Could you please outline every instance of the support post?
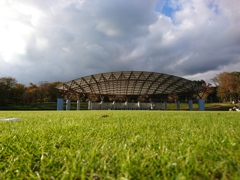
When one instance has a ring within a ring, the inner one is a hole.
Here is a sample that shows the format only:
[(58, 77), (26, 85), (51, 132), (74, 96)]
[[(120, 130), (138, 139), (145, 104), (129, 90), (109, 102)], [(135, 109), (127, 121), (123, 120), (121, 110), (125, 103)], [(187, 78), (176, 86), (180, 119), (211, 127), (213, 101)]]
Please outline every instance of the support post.
[(92, 110), (92, 103), (89, 99), (88, 104), (88, 110)]
[(112, 104), (112, 109), (115, 110), (115, 99)]
[(77, 110), (80, 110), (80, 100), (77, 100)]
[(67, 99), (66, 102), (66, 110), (70, 110), (71, 102), (71, 100)]
[(190, 111), (193, 110), (193, 101), (191, 100), (189, 100), (188, 105), (189, 105), (189, 109)]
[(141, 102), (139, 100), (137, 105), (138, 107), (138, 109), (141, 109)]
[(126, 99), (125, 104), (125, 109), (128, 110), (128, 101)]
[(180, 101), (177, 101), (177, 110), (180, 110)]
[(240, 107), (240, 95), (238, 99), (239, 109)]
[(100, 110), (104, 109), (103, 108), (103, 102), (102, 100), (99, 104), (100, 106)]
[(104, 104), (103, 106), (104, 101), (102, 100), (104, 100), (104, 96), (100, 96), (101, 102), (99, 103), (100, 105), (100, 109), (103, 110), (104, 108)]
[(167, 110), (167, 101), (164, 101), (164, 110)]
[(153, 110), (155, 109), (155, 105), (154, 102), (151, 102), (150, 109)]
[(57, 110), (63, 110), (63, 99), (62, 98), (58, 98), (57, 101)]
[(204, 111), (205, 110), (204, 103), (204, 99), (199, 99), (198, 102), (198, 110), (200, 111)]

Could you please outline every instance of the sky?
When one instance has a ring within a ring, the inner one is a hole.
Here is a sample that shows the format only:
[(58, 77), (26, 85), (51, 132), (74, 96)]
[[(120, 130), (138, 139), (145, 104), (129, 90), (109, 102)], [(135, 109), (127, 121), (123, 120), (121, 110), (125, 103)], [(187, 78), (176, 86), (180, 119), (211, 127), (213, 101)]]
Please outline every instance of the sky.
[(0, 77), (13, 77), (20, 83), (27, 85), (31, 82), (37, 84), (43, 81), (53, 82), (58, 81), (63, 82), (93, 74), (118, 71), (149, 71), (170, 74), (192, 80), (204, 80), (210, 84), (213, 77), (222, 72), (240, 71), (240, 0), (234, 0), (50, 0), (46, 1), (40, 0), (0, 0)]

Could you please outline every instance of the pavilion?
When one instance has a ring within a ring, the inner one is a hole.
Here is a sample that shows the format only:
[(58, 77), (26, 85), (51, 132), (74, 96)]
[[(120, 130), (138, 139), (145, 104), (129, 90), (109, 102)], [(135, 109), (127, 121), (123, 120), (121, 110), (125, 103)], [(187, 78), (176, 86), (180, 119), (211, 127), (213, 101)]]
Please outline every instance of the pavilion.
[[(84, 96), (88, 101), (88, 110), (113, 109), (140, 110), (154, 109), (158, 110), (163, 109), (167, 109), (167, 97), (172, 96), (178, 97), (181, 96), (187, 97), (189, 106), (189, 111), (193, 109), (193, 102), (192, 98), (195, 96), (199, 96), (198, 103), (198, 110), (204, 110), (204, 100), (200, 98), (200, 93), (205, 90), (201, 85), (193, 81), (172, 75), (157, 72), (135, 71), (119, 71), (117, 72), (110, 72), (91, 75), (83, 77), (59, 84), (57, 88), (66, 99), (66, 110), (70, 110), (71, 98), (73, 97), (77, 98), (77, 110), (80, 110), (80, 101)], [(63, 98), (59, 98), (57, 110), (63, 110)], [(177, 98), (177, 109), (180, 110), (180, 102)], [(96, 103), (96, 99), (100, 99), (100, 101)], [(106, 98), (108, 102), (105, 102)]]

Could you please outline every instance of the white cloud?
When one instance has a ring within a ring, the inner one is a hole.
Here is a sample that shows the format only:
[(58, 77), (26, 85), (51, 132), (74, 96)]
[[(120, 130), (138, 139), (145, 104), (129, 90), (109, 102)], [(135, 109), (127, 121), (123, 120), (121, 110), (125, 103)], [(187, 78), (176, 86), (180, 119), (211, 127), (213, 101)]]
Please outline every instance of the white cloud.
[(0, 4), (0, 76), (11, 76), (24, 83), (44, 81), (65, 81), (83, 76), (107, 71), (130, 70), (143, 70), (167, 73), (185, 77), (210, 80), (209, 76), (222, 71), (230, 71), (239, 69), (240, 55), (240, 38), (239, 25), (240, 13), (237, 9), (240, 5), (240, 1), (216, 0), (173, 0), (167, 1), (174, 13), (169, 17), (156, 10), (157, 3), (160, 10), (164, 5), (164, 0), (158, 3), (154, 0), (134, 0), (130, 1), (124, 0), (73, 0), (39, 1), (23, 0), (18, 2), (3, 0)]

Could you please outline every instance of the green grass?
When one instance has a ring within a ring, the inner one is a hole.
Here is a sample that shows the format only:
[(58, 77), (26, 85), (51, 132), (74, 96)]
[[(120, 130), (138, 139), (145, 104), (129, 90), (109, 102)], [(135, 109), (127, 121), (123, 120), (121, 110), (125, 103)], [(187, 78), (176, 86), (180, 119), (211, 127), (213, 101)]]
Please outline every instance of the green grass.
[[(50, 111), (0, 111), (0, 117), (17, 117), (22, 119), (14, 122), (8, 122), (0, 121), (0, 179), (121, 179), (240, 179), (240, 133), (239, 112), (213, 112), (159, 111)], [(108, 117), (101, 117), (106, 114)]]

